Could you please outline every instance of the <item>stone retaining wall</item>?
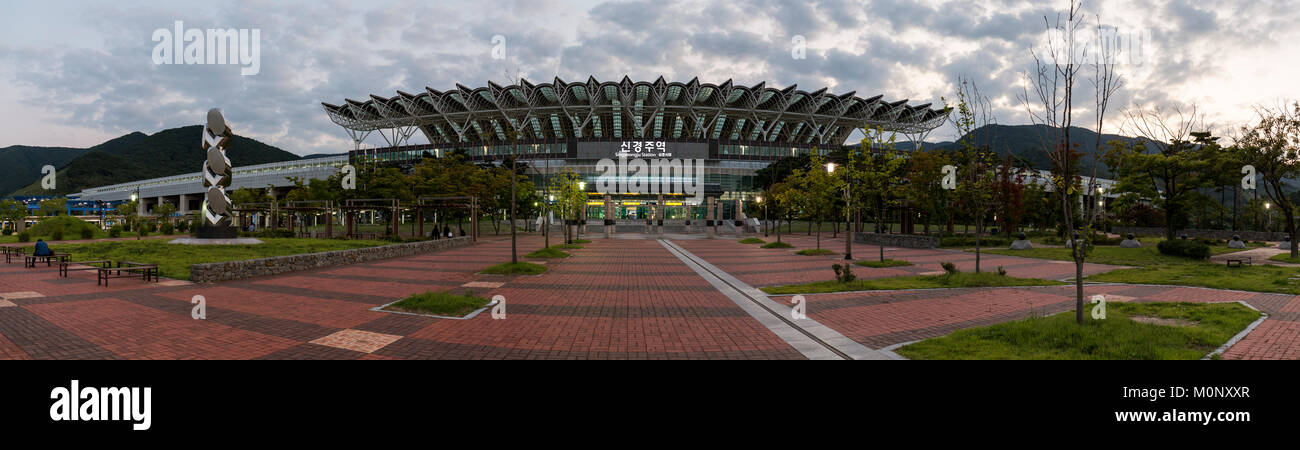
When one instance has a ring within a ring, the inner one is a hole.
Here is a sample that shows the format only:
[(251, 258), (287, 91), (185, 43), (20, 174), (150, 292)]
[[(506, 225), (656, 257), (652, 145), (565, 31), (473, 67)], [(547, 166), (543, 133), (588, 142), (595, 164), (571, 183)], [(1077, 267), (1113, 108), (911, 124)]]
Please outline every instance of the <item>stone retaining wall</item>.
[(860, 232), (861, 233), (854, 233), (854, 243), (874, 245), (881, 245), (905, 248), (916, 248), (927, 249), (936, 248), (938, 244), (938, 239), (933, 236), (901, 234), (884, 234)]
[(232, 280), (290, 272), (351, 264), (375, 260), (407, 256), (463, 246), (471, 244), (470, 237), (458, 237), (449, 239), (444, 239), (343, 250), (255, 259), (190, 265), (190, 280), (194, 282), (212, 282)]
[[(1185, 234), (1196, 238), (1229, 239), (1234, 235), (1239, 235), (1244, 241), (1281, 241), (1288, 233), (1280, 232), (1242, 231), (1212, 230), (1188, 229), (1179, 231), (1175, 235)], [(1165, 232), (1163, 228), (1153, 227), (1112, 227), (1112, 233), (1125, 236), (1129, 233), (1139, 236), (1150, 236), (1163, 237)]]

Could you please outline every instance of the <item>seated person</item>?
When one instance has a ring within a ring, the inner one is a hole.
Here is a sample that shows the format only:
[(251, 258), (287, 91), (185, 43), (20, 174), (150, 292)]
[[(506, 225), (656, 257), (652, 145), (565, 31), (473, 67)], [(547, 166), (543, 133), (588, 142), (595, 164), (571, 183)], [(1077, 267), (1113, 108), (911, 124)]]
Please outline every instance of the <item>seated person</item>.
[(51, 256), (53, 253), (46, 242), (44, 242), (42, 238), (37, 240), (33, 253), (33, 256)]

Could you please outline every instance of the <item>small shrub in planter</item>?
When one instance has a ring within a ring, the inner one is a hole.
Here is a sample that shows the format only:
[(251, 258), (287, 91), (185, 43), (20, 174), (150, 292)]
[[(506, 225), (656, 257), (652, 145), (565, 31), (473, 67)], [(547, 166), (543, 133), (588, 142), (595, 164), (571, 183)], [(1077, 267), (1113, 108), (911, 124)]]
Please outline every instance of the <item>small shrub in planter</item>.
[(80, 232), (80, 237), (83, 239), (92, 239), (94, 236), (94, 229), (90, 228), (82, 228)]
[(941, 266), (945, 272), (949, 275), (954, 275), (960, 273), (960, 270), (956, 267), (954, 263), (948, 262), (941, 262)]
[(832, 267), (835, 273), (837, 282), (846, 283), (854, 281), (857, 277), (852, 273), (850, 264), (834, 264)]
[(21, 242), (30, 242), (31, 238), (31, 236), (29, 232), (28, 231), (24, 231), (18, 234), (18, 241)]
[(1157, 246), (1159, 252), (1166, 255), (1177, 256), (1201, 260), (1210, 258), (1210, 247), (1204, 243), (1196, 240), (1188, 240), (1180, 239), (1178, 240), (1169, 240), (1161, 241)]
[(793, 247), (792, 245), (784, 242), (770, 242), (761, 246), (761, 248), (769, 249), (776, 248), (789, 248)]
[(120, 238), (123, 231), (123, 227), (115, 225), (115, 226), (111, 227), (109, 231), (109, 236), (113, 238)]
[(164, 235), (169, 235), (173, 234), (175, 230), (174, 226), (170, 223), (164, 223), (161, 227), (161, 233)]

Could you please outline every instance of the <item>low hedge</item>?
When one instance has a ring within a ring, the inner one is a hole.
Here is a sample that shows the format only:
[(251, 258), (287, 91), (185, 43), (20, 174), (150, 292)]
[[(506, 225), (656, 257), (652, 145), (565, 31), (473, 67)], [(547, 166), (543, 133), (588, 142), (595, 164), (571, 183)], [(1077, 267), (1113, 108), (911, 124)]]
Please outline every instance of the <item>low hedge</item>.
[(1210, 258), (1210, 247), (1204, 243), (1196, 240), (1185, 240), (1179, 239), (1161, 241), (1157, 246), (1159, 252), (1166, 255), (1184, 257), (1201, 260)]

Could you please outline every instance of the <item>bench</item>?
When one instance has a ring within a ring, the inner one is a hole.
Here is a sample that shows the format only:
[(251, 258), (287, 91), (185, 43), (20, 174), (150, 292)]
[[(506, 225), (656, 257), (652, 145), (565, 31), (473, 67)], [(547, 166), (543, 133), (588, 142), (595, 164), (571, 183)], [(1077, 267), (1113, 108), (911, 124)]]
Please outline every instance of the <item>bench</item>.
[(1231, 256), (1226, 258), (1226, 267), (1233, 267), (1235, 262), (1237, 267), (1242, 267), (1244, 263), (1244, 265), (1252, 265), (1252, 258), (1249, 256)]
[(47, 267), (51, 267), (55, 260), (62, 262), (70, 259), (71, 254), (57, 252), (53, 252), (49, 255), (25, 255), (25, 260), (24, 267), (29, 268), (35, 268), (37, 263), (42, 260), (47, 263)]
[[(64, 260), (59, 262), (59, 275), (64, 278), (68, 277), (68, 272), (76, 270), (93, 270), (99, 268), (109, 268), (113, 262), (109, 260), (81, 261), (68, 261)], [(80, 265), (85, 267), (69, 267), (73, 265)], [(92, 266), (99, 263), (100, 267)]]
[(3, 249), (3, 254), (5, 255), (6, 263), (12, 263), (12, 258), (15, 256), (26, 256), (26, 247), (14, 247), (4, 246)]
[[(140, 275), (145, 282), (152, 280), (158, 282), (158, 270), (157, 266), (153, 264), (139, 263), (127, 261), (118, 261), (115, 267), (96, 267), (97, 273), (97, 286), (101, 283), (107, 288), (109, 278), (125, 278)], [(131, 272), (138, 272), (136, 275)], [(122, 272), (126, 272), (125, 276)]]

